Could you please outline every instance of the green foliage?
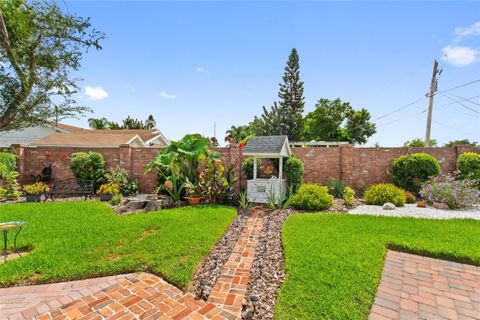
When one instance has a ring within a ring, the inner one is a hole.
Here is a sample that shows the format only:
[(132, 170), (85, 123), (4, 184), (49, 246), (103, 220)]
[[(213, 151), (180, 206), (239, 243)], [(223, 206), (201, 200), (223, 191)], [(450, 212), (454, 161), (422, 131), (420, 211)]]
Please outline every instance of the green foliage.
[(18, 184), (17, 177), (19, 176), (18, 172), (14, 171), (12, 171), (5, 173), (2, 177), (2, 182), (4, 190), (3, 200), (11, 201), (15, 201), (16, 200), (21, 196), (20, 187), (19, 182)]
[(383, 205), (388, 202), (392, 203), (398, 207), (403, 206), (405, 202), (405, 191), (402, 189), (392, 184), (378, 184), (372, 186), (365, 191), (364, 198), (365, 203), (369, 205)]
[(438, 175), (440, 172), (440, 167), (436, 158), (426, 153), (416, 153), (412, 154), (404, 155), (397, 158), (393, 161), (392, 172), (392, 179), (395, 185), (409, 191), (416, 193), (419, 191), (421, 183), (428, 181), (429, 177)]
[(336, 198), (338, 199), (342, 199), (343, 198), (344, 190), (346, 186), (344, 182), (339, 179), (331, 179), (328, 183), (327, 187), (328, 189), (329, 194), (330, 194)]
[(293, 206), (299, 209), (310, 211), (321, 210), (329, 208), (333, 203), (333, 197), (328, 192), (327, 187), (324, 187), (317, 184), (302, 184), (293, 198), (291, 202)]
[(16, 158), (15, 154), (10, 153), (6, 152), (0, 152), (0, 177), (1, 179), (2, 173), (6, 173), (17, 170), (16, 169)]
[(343, 196), (342, 196), (345, 205), (350, 207), (354, 205), (355, 195), (355, 191), (351, 188), (349, 186), (345, 186), (344, 190), (343, 191)]
[(376, 132), (376, 125), (370, 121), (370, 114), (367, 110), (363, 108), (357, 111), (352, 108), (349, 102), (343, 102), (339, 99), (334, 100), (324, 99), (320, 99), (315, 106), (314, 110), (306, 115), (304, 119), (305, 125), (305, 140), (330, 141), (347, 141), (354, 144), (362, 144), (366, 143), (367, 139)]
[(6, 31), (0, 39), (0, 131), (22, 128), (39, 124), (44, 124), (55, 116), (59, 119), (76, 117), (92, 110), (77, 104), (74, 98), (77, 94), (79, 89), (77, 85), (78, 77), (74, 71), (79, 70), (81, 60), (86, 49), (93, 47), (100, 50), (99, 41), (104, 38), (104, 34), (95, 30), (91, 26), (90, 19), (79, 17), (67, 11), (63, 12), (60, 7), (55, 1), (39, 0), (24, 1), (20, 0), (0, 1), (0, 30)]
[(444, 220), (380, 217), (361, 215), (329, 214), (298, 214), (289, 216), (283, 227), (282, 236), (285, 259), (286, 278), (278, 294), (275, 309), (275, 319), (280, 320), (300, 319), (305, 320), (329, 319), (350, 320), (363, 320), (368, 319), (382, 274), (386, 252), (390, 248), (438, 258), (480, 265), (480, 222), (470, 219)]
[(459, 178), (467, 178), (475, 180), (480, 181), (480, 154), (472, 152), (465, 152), (458, 157), (457, 164), (457, 168), (460, 172), (459, 174)]
[(200, 191), (200, 195), (204, 203), (210, 204), (231, 203), (233, 198), (233, 189), (237, 180), (230, 164), (226, 169), (222, 164), (221, 161), (209, 159), (207, 159), (204, 164), (204, 169), (200, 175), (200, 179), (198, 184)]
[(416, 198), (414, 194), (409, 191), (406, 191), (405, 194), (405, 202), (409, 204), (412, 204), (416, 202)]
[[(274, 193), (273, 192), (269, 192), (267, 195), (267, 205), (270, 209), (275, 210), (277, 205), (277, 198), (276, 198)], [(281, 203), (281, 201), (278, 202)]]
[(263, 106), (263, 114), (259, 117), (255, 117), (250, 124), (252, 132), (256, 135), (287, 135), (291, 141), (297, 141), (302, 139), (303, 135), (303, 119), (302, 115), (304, 108), (303, 83), (300, 79), (300, 72), (299, 57), (296, 49), (294, 47), (289, 56), (285, 69), (278, 95), (280, 99), (280, 103), (275, 102), (269, 110)]
[(23, 190), (25, 194), (30, 195), (40, 195), (42, 194), (50, 191), (50, 189), (48, 185), (42, 182), (36, 182), (36, 183), (25, 185), (23, 186)]
[(473, 147), (478, 146), (478, 142), (474, 141), (470, 142), (469, 139), (463, 139), (459, 140), (454, 140), (450, 141), (443, 146), (446, 147), (452, 147), (455, 145), (467, 145)]
[(102, 118), (89, 118), (88, 121), (90, 128), (97, 130), (147, 130), (154, 129), (156, 125), (156, 121), (152, 115), (148, 115), (150, 116), (144, 121), (139, 120), (135, 118), (129, 116), (123, 120), (121, 124), (111, 121), (104, 117)]
[[(425, 147), (425, 142), (424, 140), (420, 138), (416, 138), (416, 139), (409, 140), (404, 143), (403, 147), (412, 148), (421, 148)], [(437, 147), (438, 142), (437, 141), (436, 139), (431, 139), (430, 142), (430, 147)]]
[(288, 158), (285, 164), (284, 168), (287, 179), (288, 188), (292, 190), (293, 193), (297, 192), (298, 189), (302, 183), (303, 179), (304, 171), (304, 166), (301, 160), (293, 156)]
[(127, 196), (132, 195), (136, 193), (138, 189), (138, 181), (129, 176), (127, 171), (121, 167), (112, 168), (107, 170), (105, 174), (106, 181), (110, 183), (117, 184), (120, 186), (120, 192), (123, 196)]
[(121, 193), (119, 194), (115, 194), (109, 202), (110, 205), (114, 206), (118, 205), (122, 201), (123, 197)]
[(226, 134), (225, 141), (228, 141), (230, 137), (232, 142), (239, 143), (248, 137), (252, 135), (252, 131), (249, 125), (245, 125), (237, 126), (232, 125), (230, 129), (226, 131)]
[(99, 194), (108, 195), (115, 195), (120, 193), (120, 188), (118, 184), (112, 183), (106, 183), (101, 185), (98, 191)]
[(5, 188), (1, 187), (0, 188), (0, 201), (4, 201), (5, 199), (6, 192)]
[(88, 180), (94, 182), (96, 188), (104, 182), (105, 168), (105, 162), (102, 154), (97, 152), (89, 151), (91, 152), (83, 152), (75, 153), (71, 155), (71, 169), (74, 175), (80, 182)]
[[(249, 157), (245, 159), (242, 164), (242, 170), (245, 175), (247, 178), (248, 179), (253, 179), (254, 167), (254, 159), (253, 157)], [(257, 159), (257, 167), (260, 167), (261, 165), (261, 160), (259, 159)]]
[(239, 197), (239, 204), (240, 208), (244, 210), (248, 210), (252, 207), (252, 203), (248, 202), (247, 191), (241, 191)]
[[(124, 216), (115, 215), (107, 203), (84, 201), (68, 202), (27, 203), (2, 205), (0, 209), (0, 221), (9, 221), (24, 220), (29, 222), (23, 228), (17, 244), (19, 248), (32, 247), (28, 255), (5, 264), (0, 264), (0, 288), (22, 284), (47, 283), (92, 278), (108, 275), (143, 271), (147, 269), (156, 274), (161, 274), (166, 281), (183, 289), (187, 287), (194, 274), (197, 267), (227, 230), (236, 215), (236, 210), (228, 207), (212, 206), (200, 206), (163, 210), (146, 214), (139, 214)], [(13, 241), (9, 242), (9, 249), (13, 248)]]

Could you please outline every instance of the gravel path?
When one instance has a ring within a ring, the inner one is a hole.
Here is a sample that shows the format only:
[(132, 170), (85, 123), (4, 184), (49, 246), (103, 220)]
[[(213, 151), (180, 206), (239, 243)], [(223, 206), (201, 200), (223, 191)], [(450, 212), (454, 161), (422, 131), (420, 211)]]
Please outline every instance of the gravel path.
[(350, 214), (355, 214), (374, 215), (398, 217), (412, 217), (417, 218), (440, 219), (471, 219), (480, 220), (480, 209), (479, 207), (471, 209), (457, 210), (445, 210), (437, 209), (432, 207), (422, 208), (417, 207), (416, 204), (407, 204), (403, 207), (399, 207), (394, 210), (384, 210), (382, 206), (365, 205), (361, 205), (347, 212)]

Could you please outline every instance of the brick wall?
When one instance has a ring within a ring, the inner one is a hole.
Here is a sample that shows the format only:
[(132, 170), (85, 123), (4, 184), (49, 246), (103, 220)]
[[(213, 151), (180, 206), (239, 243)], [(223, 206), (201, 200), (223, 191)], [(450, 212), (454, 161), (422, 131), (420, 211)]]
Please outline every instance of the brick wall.
[[(326, 148), (298, 147), (292, 148), (294, 154), (304, 163), (305, 169), (304, 181), (324, 184), (333, 178), (337, 178), (354, 187), (388, 181), (389, 173), (393, 159), (401, 155), (418, 152), (426, 152), (436, 157), (439, 161), (443, 172), (449, 172), (455, 170), (456, 160), (461, 153), (469, 151), (480, 153), (480, 148), (473, 148), (466, 146), (458, 146), (447, 148), (358, 148), (347, 145), (342, 147)], [(46, 164), (52, 163), (53, 179), (73, 179), (73, 175), (70, 169), (70, 160), (62, 157), (63, 152), (69, 155), (76, 152), (96, 151), (101, 153), (105, 159), (107, 167), (114, 167), (119, 166), (125, 168), (131, 176), (139, 181), (140, 189), (144, 192), (152, 192), (156, 186), (156, 177), (154, 172), (145, 174), (145, 165), (159, 153), (160, 148), (139, 148), (123, 145), (117, 148), (75, 148), (53, 147), (28, 147), (16, 145), (15, 149), (18, 156), (18, 168), (20, 175), (19, 180), (21, 184), (33, 182)], [(231, 147), (215, 148), (211, 149), (220, 153), (223, 160), (233, 165), (241, 186), (246, 186), (246, 178), (241, 172), (241, 163), (243, 159), (241, 152), (235, 145)], [(46, 158), (47, 151), (52, 153), (52, 157)]]

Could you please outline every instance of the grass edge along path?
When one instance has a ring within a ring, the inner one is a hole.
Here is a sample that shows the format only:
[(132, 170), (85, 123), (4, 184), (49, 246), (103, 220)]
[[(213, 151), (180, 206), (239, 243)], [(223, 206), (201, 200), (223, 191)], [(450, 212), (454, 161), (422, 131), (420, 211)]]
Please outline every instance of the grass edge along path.
[(285, 223), (282, 234), (284, 248), (286, 279), (280, 290), (276, 305), (275, 319), (366, 319), (372, 306), (380, 279), (387, 247), (399, 248), (404, 251), (421, 253), (456, 261), (467, 261), (472, 264), (480, 265), (480, 221), (470, 220), (436, 220), (347, 215), (343, 214), (301, 214), (290, 216)]
[[(33, 247), (32, 251), (27, 255), (0, 265), (0, 287), (46, 283), (80, 279), (140, 271), (149, 271), (158, 275), (179, 288), (185, 289), (200, 263), (226, 231), (237, 214), (234, 208), (219, 206), (207, 206), (187, 207), (121, 216), (115, 215), (107, 204), (96, 202), (60, 202), (56, 203), (35, 203), (0, 205), (0, 221), (26, 220), (27, 224), (22, 231), (18, 239), (18, 247)], [(13, 241), (9, 241), (9, 247), (13, 246)]]

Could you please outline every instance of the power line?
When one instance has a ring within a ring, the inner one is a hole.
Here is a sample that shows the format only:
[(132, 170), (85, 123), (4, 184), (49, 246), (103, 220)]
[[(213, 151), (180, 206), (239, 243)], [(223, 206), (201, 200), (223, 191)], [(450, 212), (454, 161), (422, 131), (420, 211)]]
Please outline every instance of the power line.
[(465, 105), (459, 101), (457, 100), (456, 100), (448, 95), (444, 93), (443, 94), (444, 96), (460, 105), (465, 108), (475, 113), (480, 114), (480, 112), (470, 107)]
[(480, 79), (476, 80), (463, 84), (444, 90), (435, 92), (437, 93), (435, 94), (448, 92), (462, 87), (463, 87), (479, 82), (480, 82)]
[[(446, 93), (450, 95), (458, 98), (462, 100), (460, 101), (466, 101), (478, 106), (480, 106), (480, 103), (470, 100), (472, 98), (465, 98), (461, 96), (451, 93)], [(478, 97), (480, 96), (475, 96)]]
[(476, 136), (479, 134), (473, 134), (469, 132), (464, 131), (459, 129), (445, 124), (435, 120), (432, 122), (434, 122), (438, 124), (443, 126), (452, 130), (455, 130), (464, 134), (466, 134), (472, 136)]
[[(449, 102), (451, 103), (446, 103), (439, 106), (440, 107), (451, 105), (458, 103), (456, 102)], [(475, 99), (480, 97), (480, 95), (475, 96), (467, 98), (463, 98), (469, 101), (472, 99)], [(450, 93), (450, 95), (454, 95), (452, 94)], [(459, 97), (458, 95), (457, 97)]]

